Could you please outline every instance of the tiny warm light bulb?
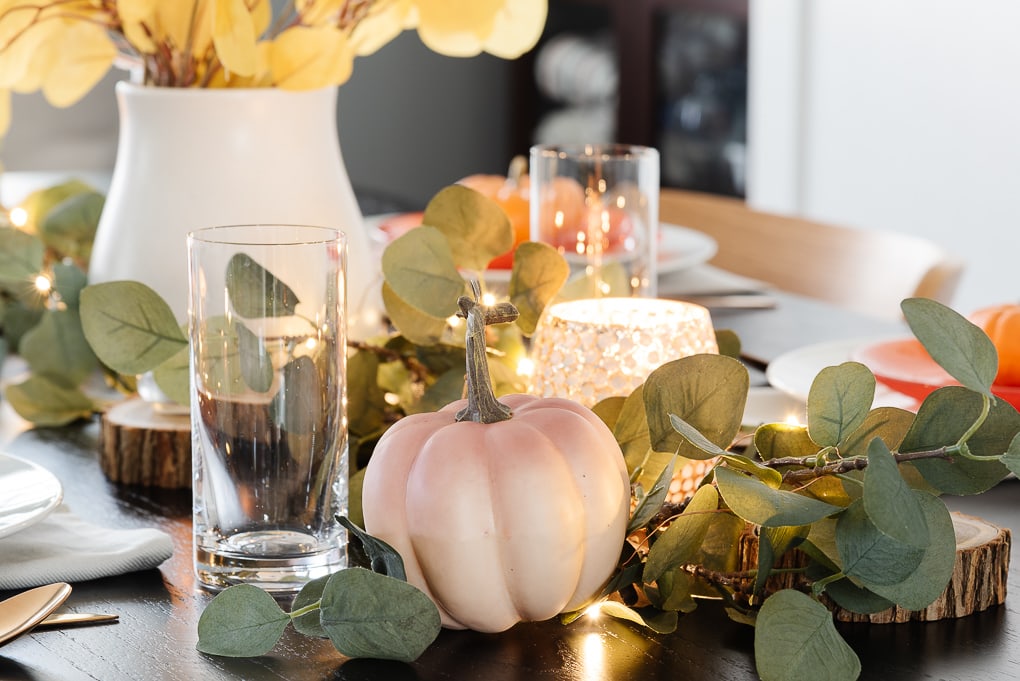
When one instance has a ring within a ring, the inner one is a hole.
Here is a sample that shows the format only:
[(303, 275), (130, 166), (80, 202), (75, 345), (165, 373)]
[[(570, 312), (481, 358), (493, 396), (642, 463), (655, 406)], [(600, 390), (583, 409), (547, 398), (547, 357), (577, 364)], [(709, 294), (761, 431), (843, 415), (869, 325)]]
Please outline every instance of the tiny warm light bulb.
[(38, 292), (44, 294), (49, 293), (52, 289), (52, 282), (45, 274), (40, 274), (35, 277), (34, 286)]
[(494, 294), (487, 292), (482, 295), (482, 305), (489, 307), (493, 306), (497, 302)]
[(305, 347), (309, 350), (314, 350), (318, 343), (317, 339), (309, 337), (305, 342)]
[(400, 397), (396, 394), (391, 392), (386, 392), (383, 398), (386, 403), (392, 406), (398, 405), (400, 401)]
[(464, 320), (455, 314), (447, 318), (446, 322), (449, 327), (453, 329), (457, 328), (462, 324)]
[(516, 369), (517, 375), (524, 377), (531, 377), (534, 372), (534, 362), (530, 358), (524, 357), (518, 361)]
[(800, 420), (799, 416), (795, 412), (791, 412), (786, 415), (784, 422), (785, 424), (793, 426), (800, 426), (804, 425)]
[(599, 602), (594, 603), (584, 610), (584, 614), (588, 619), (596, 620), (600, 618), (602, 607), (602, 601), (597, 601)]
[(28, 218), (28, 214), (26, 210), (20, 207), (14, 207), (9, 214), (9, 218), (12, 224), (17, 227), (23, 227), (27, 224)]

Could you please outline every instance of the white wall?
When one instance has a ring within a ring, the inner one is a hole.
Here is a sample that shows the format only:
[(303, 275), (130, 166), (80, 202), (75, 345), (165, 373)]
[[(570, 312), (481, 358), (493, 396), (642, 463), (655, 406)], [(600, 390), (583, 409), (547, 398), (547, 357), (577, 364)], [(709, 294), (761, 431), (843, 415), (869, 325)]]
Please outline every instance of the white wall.
[(1020, 23), (1020, 2), (1006, 0), (751, 0), (750, 96), (748, 196), (753, 205), (844, 224), (898, 230), (927, 237), (966, 260), (968, 266), (953, 305), (964, 313), (984, 304), (1020, 301), (1020, 280), (1013, 274), (1020, 249), (1020, 43), (1015, 36)]

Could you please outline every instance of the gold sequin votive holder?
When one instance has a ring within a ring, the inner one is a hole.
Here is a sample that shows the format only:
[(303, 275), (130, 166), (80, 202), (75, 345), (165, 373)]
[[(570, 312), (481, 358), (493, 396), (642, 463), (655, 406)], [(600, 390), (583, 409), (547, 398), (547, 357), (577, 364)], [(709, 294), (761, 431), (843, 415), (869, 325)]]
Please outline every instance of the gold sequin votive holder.
[(704, 307), (680, 301), (642, 298), (601, 298), (570, 301), (552, 304), (545, 312), (532, 339), (531, 359), (534, 365), (531, 392), (536, 395), (566, 397), (588, 406), (610, 396), (626, 396), (644, 382), (650, 372), (668, 361), (696, 354), (719, 353), (709, 311)]

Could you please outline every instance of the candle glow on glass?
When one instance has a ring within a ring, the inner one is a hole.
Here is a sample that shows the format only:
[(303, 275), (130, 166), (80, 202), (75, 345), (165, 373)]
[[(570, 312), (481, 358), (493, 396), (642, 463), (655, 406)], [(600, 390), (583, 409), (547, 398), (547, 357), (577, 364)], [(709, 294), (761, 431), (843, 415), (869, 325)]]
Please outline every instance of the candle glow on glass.
[(651, 371), (669, 361), (694, 354), (719, 353), (709, 313), (706, 308), (681, 301), (641, 298), (598, 298), (557, 303), (547, 309), (532, 339), (531, 359), (534, 363), (531, 392), (538, 395), (566, 397), (590, 406), (607, 397), (627, 395), (645, 380)]

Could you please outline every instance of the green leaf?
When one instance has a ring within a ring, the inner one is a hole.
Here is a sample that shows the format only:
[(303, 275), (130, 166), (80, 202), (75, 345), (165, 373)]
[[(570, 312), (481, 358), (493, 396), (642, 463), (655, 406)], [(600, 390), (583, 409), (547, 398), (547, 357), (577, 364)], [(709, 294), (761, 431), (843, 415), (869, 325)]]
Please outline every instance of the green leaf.
[(84, 272), (78, 267), (72, 264), (56, 263), (52, 267), (54, 289), (60, 297), (60, 299), (66, 306), (77, 309), (79, 303), (80, 291), (87, 285), (87, 278)]
[(254, 333), (239, 320), (234, 320), (234, 331), (237, 336), (240, 368), (241, 374), (246, 384), (252, 391), (262, 393), (268, 392), (272, 385), (274, 374), (274, 368), (263, 338)]
[(840, 447), (840, 453), (845, 458), (850, 458), (858, 456), (866, 456), (871, 442), (875, 437), (879, 437), (891, 451), (897, 451), (906, 433), (914, 420), (915, 414), (909, 411), (893, 407), (879, 407), (870, 411), (862, 425), (858, 427)]
[(350, 658), (364, 657), (399, 660), (409, 662), (418, 658), (435, 639), (441, 628), (439, 612), (434, 603), (422, 592), (406, 582), (361, 568), (349, 568), (336, 573), (329, 579), (322, 599), (320, 620), (337, 650)]
[(671, 481), (675, 466), (675, 456), (673, 461), (662, 470), (652, 487), (641, 497), (631, 516), (626, 532), (628, 536), (633, 532), (645, 526), (657, 513), (668, 495)]
[(466, 367), (457, 367), (446, 371), (437, 377), (434, 383), (426, 389), (418, 405), (409, 411), (413, 413), (433, 412), (454, 401), (461, 398), (463, 394), (465, 383)]
[[(643, 394), (644, 390), (643, 386), (639, 386), (625, 399), (613, 429), (614, 436), (623, 451), (629, 472), (633, 473), (644, 464), (650, 449), (649, 434)], [(642, 476), (646, 481), (645, 488), (651, 487), (664, 465), (650, 471), (643, 472)]]
[(151, 288), (139, 282), (120, 281), (90, 285), (81, 291), (80, 311), (83, 331), (94, 352), (105, 365), (120, 373), (139, 374), (153, 369), (189, 344), (179, 326), (168, 304)]
[(653, 582), (667, 571), (692, 560), (704, 539), (709, 527), (718, 508), (719, 500), (718, 494), (712, 485), (704, 485), (698, 489), (682, 514), (674, 518), (668, 527), (651, 546), (646, 561), (642, 580), (647, 583)]
[(962, 385), (975, 391), (991, 396), (991, 387), (997, 374), (998, 362), (995, 346), (981, 329), (950, 308), (933, 300), (924, 298), (908, 298), (901, 303), (901, 308), (912, 331), (934, 360)]
[(328, 638), (328, 634), (321, 624), (320, 619), (320, 609), (316, 607), (308, 612), (294, 617), (294, 613), (309, 606), (317, 605), (321, 599), (326, 583), (331, 575), (325, 575), (308, 582), (304, 585), (295, 597), (291, 607), (292, 622), (295, 630), (304, 635), (319, 638)]
[(914, 494), (917, 498), (928, 528), (928, 544), (918, 566), (907, 578), (897, 583), (888, 585), (875, 583), (865, 585), (876, 594), (909, 610), (922, 610), (943, 594), (953, 574), (956, 558), (956, 536), (951, 515), (941, 499), (924, 491), (915, 490)]
[(856, 613), (867, 614), (880, 612), (896, 605), (869, 590), (857, 585), (847, 577), (827, 584), (825, 588), (825, 594), (841, 607)]
[(44, 260), (44, 246), (38, 238), (18, 229), (6, 228), (0, 230), (0, 282), (15, 284), (26, 282), (32, 282), (42, 269)]
[(692, 612), (697, 608), (697, 604), (693, 597), (693, 592), (695, 581), (692, 575), (680, 568), (676, 568), (667, 571), (657, 578), (654, 587), (646, 587), (647, 592), (655, 607), (665, 611)]
[(782, 484), (782, 474), (779, 470), (763, 465), (757, 461), (747, 456), (727, 453), (723, 457), (728, 469), (747, 473), (757, 478), (773, 489), (779, 489)]
[(166, 396), (178, 404), (187, 406), (190, 402), (190, 352), (187, 345), (153, 370), (153, 379)]
[(616, 601), (607, 601), (599, 603), (599, 612), (608, 616), (627, 621), (646, 627), (659, 634), (668, 634), (675, 631), (679, 617), (675, 611), (644, 610), (644, 612), (636, 610)]
[(739, 516), (749, 522), (765, 527), (793, 526), (808, 525), (825, 517), (844, 511), (841, 507), (829, 504), (795, 493), (771, 488), (759, 480), (723, 467), (716, 467), (715, 474), (719, 490), (726, 504)]
[(391, 322), (403, 336), (413, 343), (423, 346), (429, 346), (439, 343), (444, 335), (447, 325), (445, 318), (435, 317), (416, 308), (404, 301), (391, 287), (388, 283), (383, 282), (382, 289), (382, 296), (386, 310)]
[[(386, 283), (395, 295), (407, 305), (434, 318), (445, 319), (458, 311), (457, 300), (466, 290), (464, 281), (457, 269), (447, 240), (439, 230), (432, 227), (424, 226), (412, 230), (392, 241), (382, 254), (382, 269)], [(406, 334), (409, 329), (400, 327), (402, 333)]]
[(19, 352), (21, 340), (28, 331), (38, 324), (45, 310), (44, 308), (31, 305), (19, 300), (8, 301), (5, 307), (2, 321), (3, 325), (3, 334), (9, 344), (9, 349), (13, 352)]
[(80, 194), (95, 193), (95, 188), (79, 179), (73, 179), (32, 192), (22, 201), (20, 207), (26, 211), (26, 224), (29, 228), (37, 230), (39, 225), (45, 220), (47, 215), (67, 199)]
[(1020, 432), (1011, 442), (1007, 451), (1001, 459), (1002, 463), (1015, 475), (1020, 475)]
[(615, 428), (623, 409), (626, 399), (624, 396), (612, 396), (601, 400), (592, 407), (592, 411), (612, 430)]
[(318, 370), (313, 360), (307, 356), (299, 356), (283, 366), (280, 389), (273, 398), (273, 412), (279, 415), (276, 420), (289, 434), (308, 435), (320, 429), (324, 395)]
[(33, 373), (60, 377), (61, 382), (70, 385), (77, 385), (89, 375), (98, 365), (97, 359), (83, 333), (80, 317), (76, 309), (70, 308), (59, 310), (46, 310), (37, 325), (24, 334), (21, 349), (21, 354), (27, 362)]
[(351, 565), (360, 567), (401, 580), (406, 581), (406, 575), (403, 560), (399, 553), (386, 542), (371, 535), (344, 516), (337, 516), (338, 522), (350, 532), (353, 540), (349, 545), (351, 549)]
[[(880, 531), (868, 516), (863, 502), (859, 500), (852, 503), (836, 522), (836, 541), (839, 554), (843, 562), (843, 572), (865, 587), (874, 591), (877, 586), (898, 584), (906, 579), (920, 564), (926, 549), (898, 541)], [(923, 541), (929, 541), (926, 533)]]
[(39, 225), (38, 231), (45, 245), (63, 257), (68, 257), (84, 262), (88, 260), (105, 199), (103, 195), (94, 191), (87, 191), (67, 198), (55, 206), (43, 219)]
[(290, 620), (290, 616), (282, 610), (271, 595), (255, 586), (243, 584), (230, 587), (219, 594), (208, 604), (199, 619), (198, 628), (199, 638), (197, 648), (201, 652), (215, 655), (233, 657), (250, 657), (262, 655), (270, 651), (279, 639)]
[(762, 681), (852, 681), (858, 678), (861, 668), (859, 658), (836, 630), (831, 613), (822, 605), (805, 594), (789, 589), (777, 592), (766, 600), (757, 616), (754, 646), (757, 671)]
[(870, 370), (862, 364), (855, 362), (847, 362), (840, 365), (822, 369), (812, 383), (808, 398), (808, 433), (813, 441), (822, 446), (839, 446), (864, 422), (874, 400), (876, 380)]
[(715, 332), (716, 340), (719, 350), (719, 354), (730, 357), (739, 360), (742, 346), (739, 336), (734, 331), (727, 329), (717, 329)]
[[(350, 475), (348, 483), (348, 516), (352, 523), (359, 525), (364, 525), (363, 506), (363, 493), (364, 479), (366, 468), (362, 468)], [(352, 446), (352, 452), (356, 450)]]
[(452, 253), (453, 260), (457, 266), (478, 272), (484, 271), (490, 261), (510, 250), (514, 242), (513, 228), (507, 215), (497, 203), (477, 191), (457, 184), (442, 188), (427, 204), (422, 221), (426, 225), (439, 229), (445, 236)]
[(700, 455), (696, 457), (684, 457), (687, 458), (704, 459), (716, 457), (725, 454), (725, 450), (709, 440), (690, 424), (674, 414), (669, 414), (668, 416), (671, 427), (682, 436), (685, 441), (693, 446), (698, 450)]
[(542, 311), (561, 289), (569, 275), (569, 266), (564, 258), (551, 245), (534, 242), (523, 242), (515, 251), (509, 289), (510, 302), (516, 306), (520, 314), (517, 324), (527, 336), (533, 334)]
[(728, 447), (739, 430), (749, 384), (748, 371), (738, 360), (718, 355), (702, 354), (671, 361), (654, 370), (645, 382), (644, 391), (645, 409), (652, 447), (657, 451), (672, 452), (691, 459), (705, 459), (714, 456), (693, 445), (674, 429), (671, 415), (675, 415), (698, 431), (710, 442), (723, 449)]
[(753, 436), (754, 447), (763, 460), (786, 457), (806, 457), (817, 453), (818, 447), (808, 434), (806, 426), (783, 423), (771, 423), (758, 426)]
[(881, 439), (875, 437), (870, 444), (868, 454), (868, 465), (864, 477), (863, 503), (867, 516), (880, 531), (898, 542), (911, 546), (922, 548), (928, 544), (928, 529), (918, 499), (901, 475), (897, 464), (891, 452)]
[[(943, 446), (955, 444), (976, 420), (982, 409), (982, 396), (959, 386), (949, 386), (937, 390), (926, 398), (920, 407), (913, 424), (901, 443), (900, 452), (910, 452), (936, 450)], [(991, 488), (1008, 474), (1008, 469), (998, 461), (975, 461), (958, 456), (950, 460), (932, 458), (914, 461), (913, 465), (930, 485), (943, 493), (961, 495), (977, 494)], [(971, 453), (983, 456), (998, 456), (1007, 450), (1015, 434), (1020, 431), (1020, 414), (1003, 400), (996, 400), (986, 420), (968, 442)]]
[(244, 253), (238, 253), (231, 257), (226, 269), (225, 282), (228, 298), (233, 309), (241, 316), (247, 318), (281, 317), (294, 315), (296, 307), (300, 302), (292, 289), (248, 255)]
[(5, 390), (5, 396), (10, 404), (21, 417), (37, 425), (44, 426), (62, 426), (81, 418), (89, 418), (95, 408), (91, 400), (79, 389), (62, 385), (48, 377), (36, 375), (18, 384), (9, 385)]
[(376, 353), (363, 350), (359, 350), (348, 358), (347, 369), (347, 413), (352, 433), (367, 434), (377, 431), (384, 425), (386, 416), (386, 406), (383, 388), (379, 386), (378, 373), (380, 362), (379, 357)]

